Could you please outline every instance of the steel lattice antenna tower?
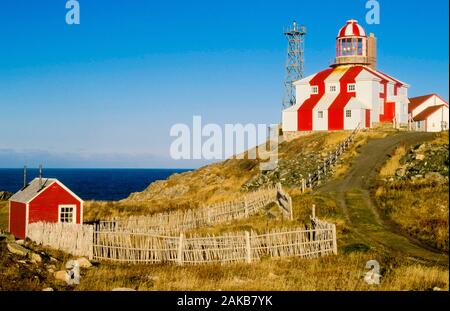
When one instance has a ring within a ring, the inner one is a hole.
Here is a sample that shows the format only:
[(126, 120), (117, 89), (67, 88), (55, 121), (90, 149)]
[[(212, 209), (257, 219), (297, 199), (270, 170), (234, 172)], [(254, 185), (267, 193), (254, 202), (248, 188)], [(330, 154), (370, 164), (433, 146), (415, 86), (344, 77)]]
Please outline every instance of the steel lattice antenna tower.
[(306, 33), (306, 28), (303, 26), (298, 26), (295, 20), (292, 25), (284, 33), (284, 34), (288, 42), (287, 58), (286, 63), (286, 78), (284, 83), (285, 85), (285, 93), (282, 104), (284, 109), (285, 108), (295, 105), (296, 101), (295, 86), (294, 88), (293, 82), (300, 80), (303, 76), (303, 63), (304, 41), (304, 37)]

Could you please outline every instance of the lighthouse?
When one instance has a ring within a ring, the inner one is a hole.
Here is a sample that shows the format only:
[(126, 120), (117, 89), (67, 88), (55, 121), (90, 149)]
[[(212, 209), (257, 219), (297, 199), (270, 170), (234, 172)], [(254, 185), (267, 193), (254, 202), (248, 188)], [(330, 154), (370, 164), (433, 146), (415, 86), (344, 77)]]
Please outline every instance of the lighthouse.
[(351, 130), (357, 128), (370, 128), (381, 122), (393, 122), (398, 126), (408, 123), (408, 91), (409, 85), (387, 74), (380, 71), (376, 68), (376, 39), (374, 34), (367, 35), (363, 27), (359, 25), (357, 20), (351, 19), (338, 31), (336, 39), (335, 60), (328, 68), (294, 82), (296, 94), (296, 104), (282, 111), (282, 124), (283, 132), (296, 132), (346, 130)]

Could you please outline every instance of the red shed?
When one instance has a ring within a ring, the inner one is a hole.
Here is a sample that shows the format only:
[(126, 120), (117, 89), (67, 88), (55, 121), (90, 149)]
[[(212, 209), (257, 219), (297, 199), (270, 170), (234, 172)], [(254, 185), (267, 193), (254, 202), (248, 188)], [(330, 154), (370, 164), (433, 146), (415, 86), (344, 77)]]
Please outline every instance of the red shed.
[(36, 222), (49, 222), (56, 223), (63, 222), (83, 224), (83, 200), (76, 195), (62, 183), (56, 179), (48, 178), (35, 178), (33, 181), (12, 196), (9, 200), (9, 231), (17, 237), (24, 239), (27, 234), (27, 225)]

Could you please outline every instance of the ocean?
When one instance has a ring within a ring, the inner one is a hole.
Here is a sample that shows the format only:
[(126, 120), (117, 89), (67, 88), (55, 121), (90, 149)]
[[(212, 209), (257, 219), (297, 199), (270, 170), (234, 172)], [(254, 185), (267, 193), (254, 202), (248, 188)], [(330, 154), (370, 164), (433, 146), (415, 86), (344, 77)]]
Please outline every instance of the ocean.
[[(42, 177), (55, 178), (59, 180), (68, 187), (83, 200), (119, 200), (127, 197), (130, 193), (144, 190), (152, 181), (165, 179), (175, 173), (180, 173), (190, 170), (182, 169), (52, 169), (48, 168), (42, 170)], [(23, 186), (23, 169), (0, 169), (0, 191), (7, 191), (15, 193)], [(27, 169), (27, 182), (38, 176), (38, 169)]]

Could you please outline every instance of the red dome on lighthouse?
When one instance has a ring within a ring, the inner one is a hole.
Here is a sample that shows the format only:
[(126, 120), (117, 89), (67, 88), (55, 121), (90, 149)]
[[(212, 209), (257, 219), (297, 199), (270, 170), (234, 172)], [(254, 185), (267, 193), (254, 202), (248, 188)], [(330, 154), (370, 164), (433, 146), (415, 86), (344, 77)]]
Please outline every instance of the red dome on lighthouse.
[(338, 33), (338, 38), (349, 37), (355, 36), (360, 37), (367, 37), (364, 28), (359, 25), (357, 20), (348, 20), (345, 26), (341, 28), (339, 32)]

